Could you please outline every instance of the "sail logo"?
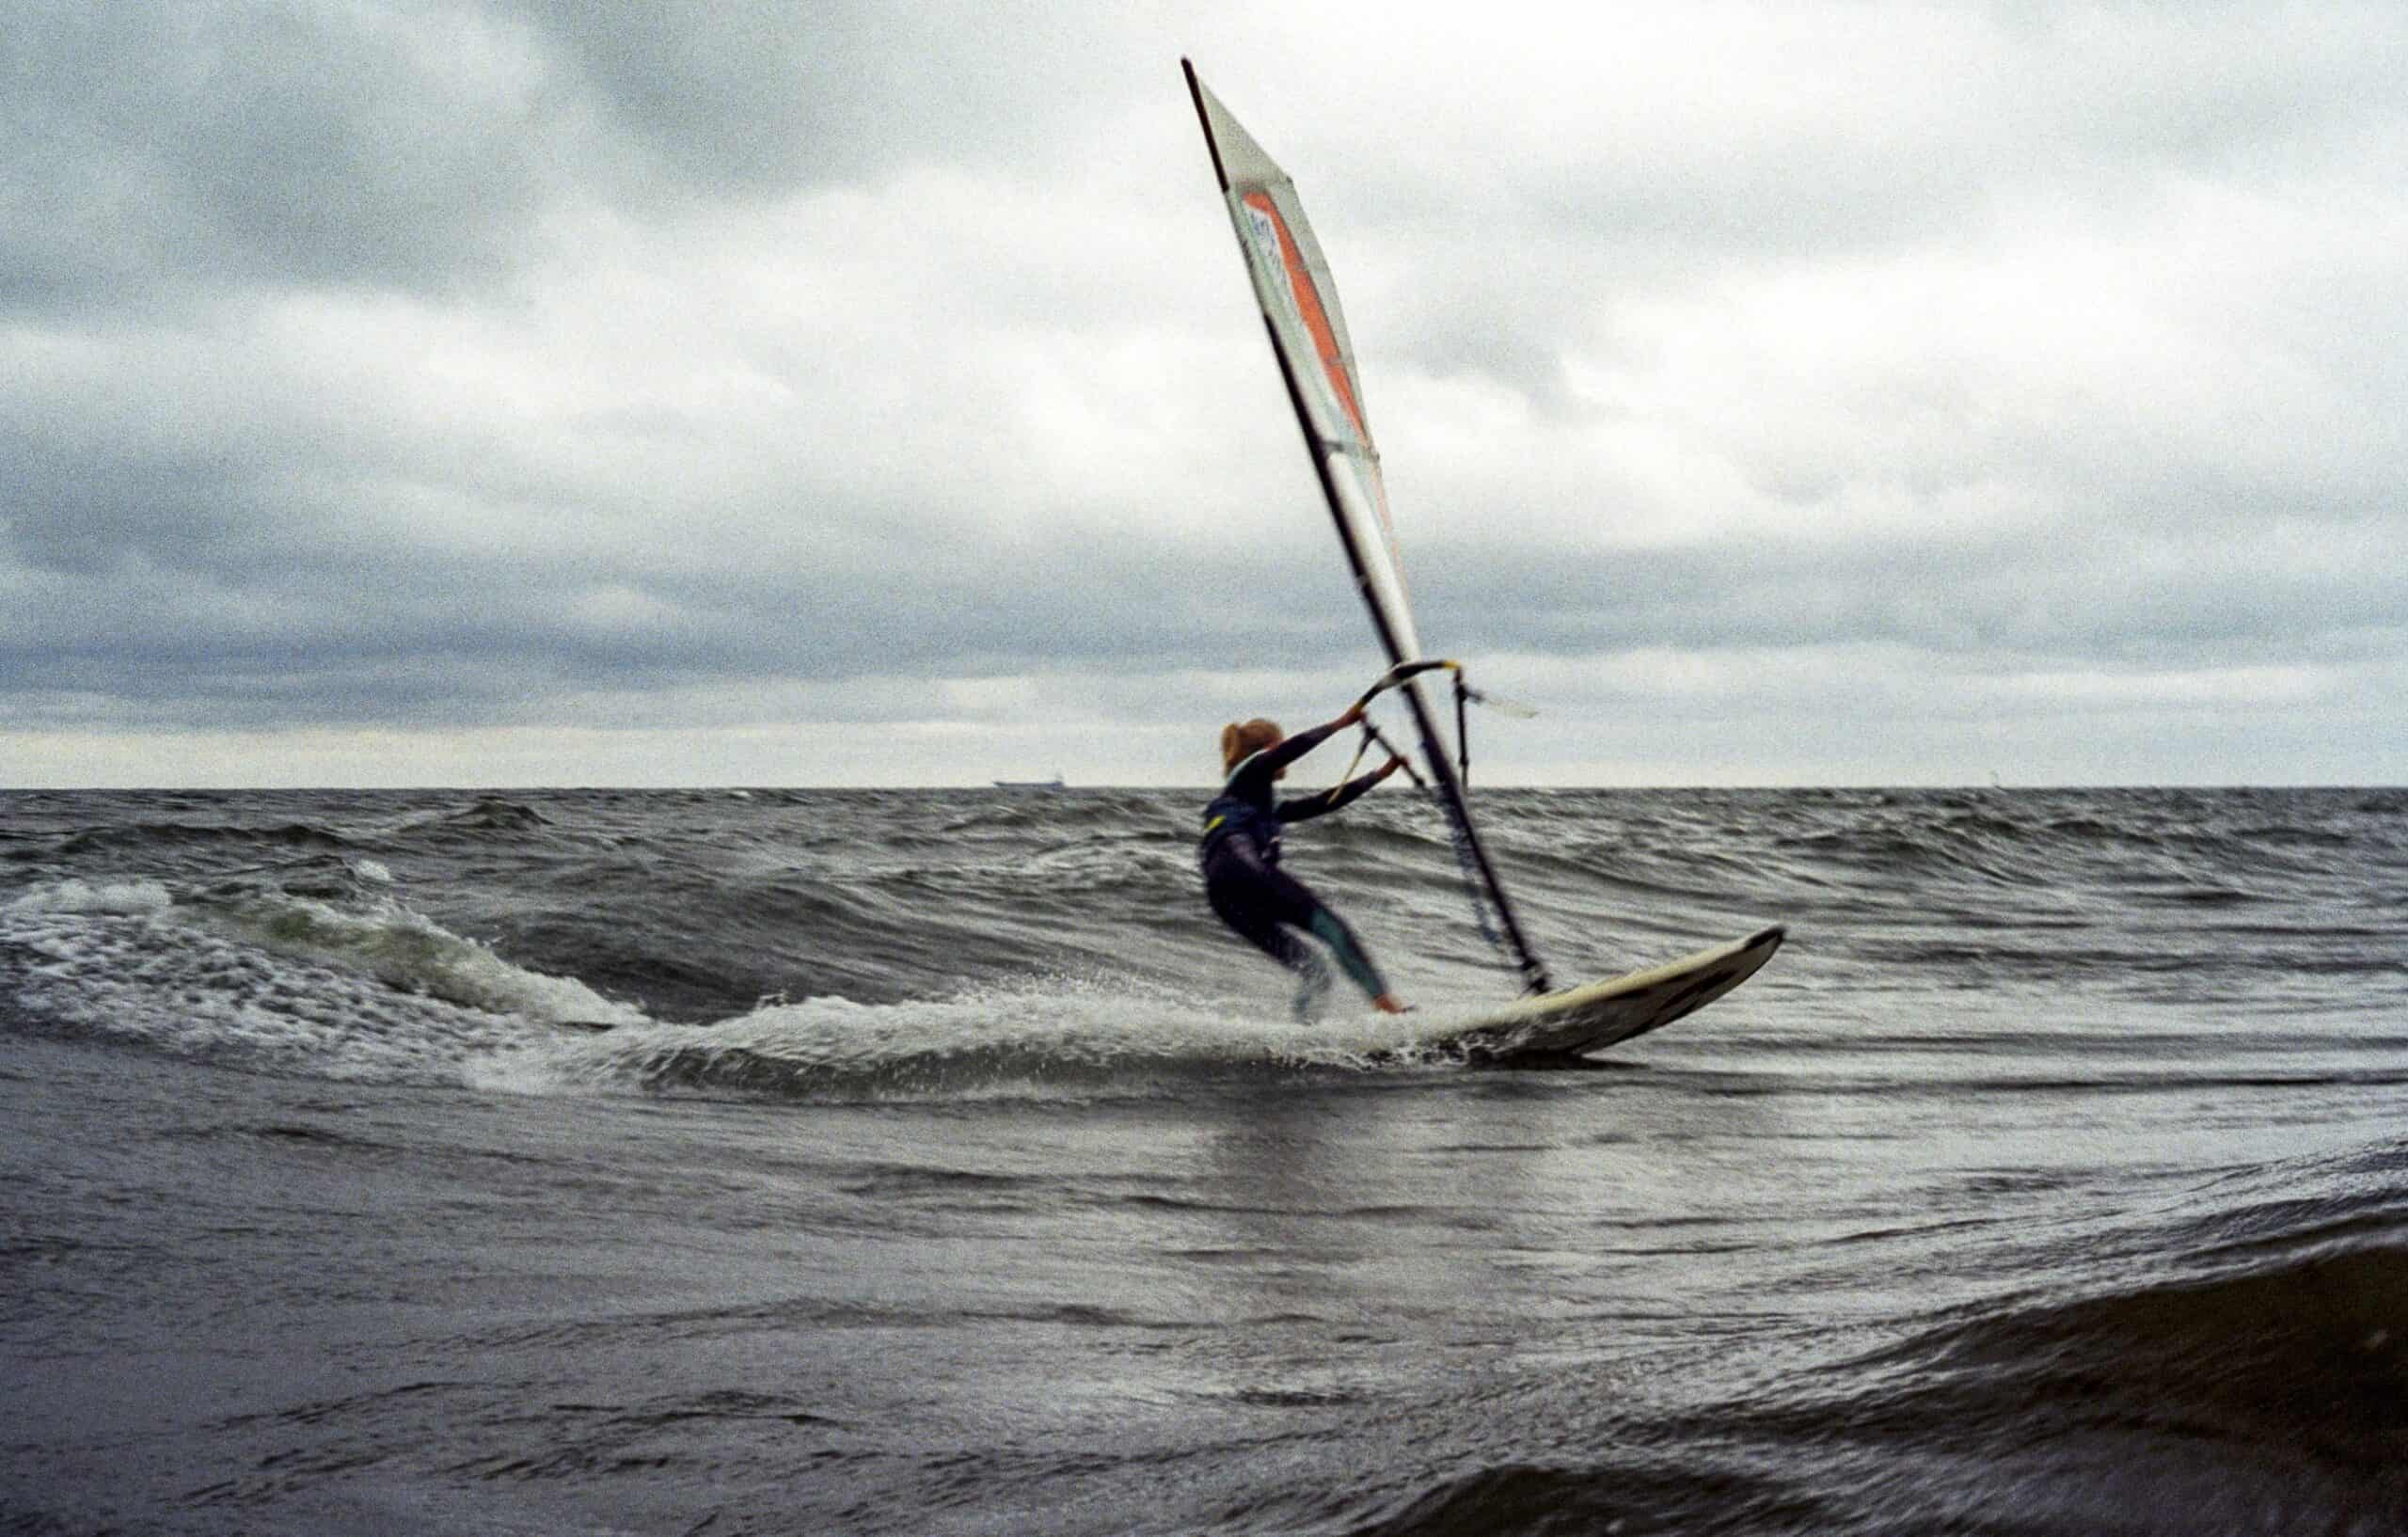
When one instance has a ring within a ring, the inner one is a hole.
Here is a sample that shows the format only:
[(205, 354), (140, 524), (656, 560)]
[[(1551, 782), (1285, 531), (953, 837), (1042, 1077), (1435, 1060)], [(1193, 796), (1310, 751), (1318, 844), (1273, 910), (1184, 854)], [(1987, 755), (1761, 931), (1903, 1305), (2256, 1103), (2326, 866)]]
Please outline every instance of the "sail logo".
[(1256, 254), (1269, 281), (1265, 285), (1279, 300), (1282, 316), (1302, 330), (1306, 325), (1298, 295), (1289, 276), (1280, 229), (1275, 214), (1250, 200), (1241, 203)]
[(1267, 212), (1249, 201), (1243, 204), (1257, 249), (1275, 267), (1280, 266), (1278, 230), (1275, 218)]
[(1264, 266), (1285, 281), (1274, 284), (1285, 296), (1287, 314), (1308, 338), (1330, 398), (1342, 413), (1343, 423), (1352, 427), (1356, 443), (1368, 447), (1370, 436), (1357, 399), (1351, 370), (1339, 347), (1335, 331), (1301, 251), (1267, 192), (1245, 193), (1241, 201), (1246, 216), (1246, 227)]

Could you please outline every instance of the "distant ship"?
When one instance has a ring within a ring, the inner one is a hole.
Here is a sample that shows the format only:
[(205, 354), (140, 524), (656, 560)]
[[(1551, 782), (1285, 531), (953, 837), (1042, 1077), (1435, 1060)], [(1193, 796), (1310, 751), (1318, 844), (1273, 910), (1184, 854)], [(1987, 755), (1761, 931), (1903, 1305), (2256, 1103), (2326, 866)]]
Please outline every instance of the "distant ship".
[(1067, 788), (1064, 777), (1058, 771), (1053, 779), (1040, 781), (1020, 780), (999, 780), (992, 782), (995, 787), (1002, 789), (1039, 791), (1057, 791)]

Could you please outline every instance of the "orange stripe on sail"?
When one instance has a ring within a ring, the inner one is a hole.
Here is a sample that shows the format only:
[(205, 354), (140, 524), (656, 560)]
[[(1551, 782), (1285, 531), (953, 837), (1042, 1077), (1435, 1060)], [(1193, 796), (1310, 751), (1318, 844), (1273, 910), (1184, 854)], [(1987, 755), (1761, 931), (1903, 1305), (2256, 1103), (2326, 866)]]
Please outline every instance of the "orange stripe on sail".
[(1370, 443), (1370, 434), (1339, 348), (1335, 333), (1300, 252), (1269, 194), (1261, 192), (1246, 193), (1244, 201), (1268, 217), (1277, 236), (1282, 259), (1298, 311), (1315, 346), (1326, 378), (1363, 442)]

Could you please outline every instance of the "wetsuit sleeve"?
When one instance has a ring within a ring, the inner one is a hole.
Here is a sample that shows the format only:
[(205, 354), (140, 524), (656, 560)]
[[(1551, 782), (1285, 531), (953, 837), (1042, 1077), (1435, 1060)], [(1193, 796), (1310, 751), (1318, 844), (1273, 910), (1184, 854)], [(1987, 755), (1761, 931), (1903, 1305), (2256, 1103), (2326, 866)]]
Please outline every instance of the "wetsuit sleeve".
[(1260, 760), (1266, 769), (1273, 770), (1287, 767), (1324, 742), (1337, 728), (1334, 724), (1324, 724), (1285, 738), (1278, 744), (1262, 754)]
[(1338, 810), (1369, 791), (1381, 778), (1380, 770), (1372, 770), (1330, 790), (1282, 801), (1275, 813), (1282, 822), (1292, 823)]

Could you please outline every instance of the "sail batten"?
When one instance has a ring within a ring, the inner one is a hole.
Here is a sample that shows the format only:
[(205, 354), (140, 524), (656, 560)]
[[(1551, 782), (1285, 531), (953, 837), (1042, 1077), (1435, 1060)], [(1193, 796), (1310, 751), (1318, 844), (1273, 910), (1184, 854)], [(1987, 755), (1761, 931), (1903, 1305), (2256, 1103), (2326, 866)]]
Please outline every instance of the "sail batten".
[[(1371, 433), (1351, 341), (1327, 262), (1288, 176), (1202, 83), (1189, 62), (1182, 67), (1272, 345), (1334, 523), (1376, 633), (1392, 665), (1423, 659), (1412, 614), (1376, 446)], [(1462, 785), (1418, 677), (1401, 684), (1431, 777), (1476, 889), (1487, 899), (1529, 990), (1545, 990), (1545, 971), (1531, 951), (1470, 817)]]

